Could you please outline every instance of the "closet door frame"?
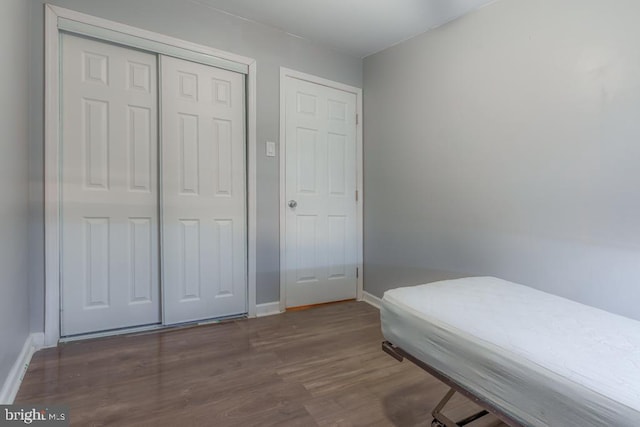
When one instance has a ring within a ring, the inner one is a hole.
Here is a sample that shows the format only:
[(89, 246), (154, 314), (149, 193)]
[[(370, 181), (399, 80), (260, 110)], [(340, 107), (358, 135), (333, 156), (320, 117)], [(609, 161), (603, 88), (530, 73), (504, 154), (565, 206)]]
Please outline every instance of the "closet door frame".
[(45, 69), (44, 168), (45, 286), (44, 347), (56, 346), (60, 338), (60, 311), (61, 211), (60, 158), (61, 139), (60, 74), (60, 33), (64, 31), (72, 34), (90, 36), (97, 39), (139, 49), (143, 49), (157, 54), (163, 54), (246, 74), (246, 124), (247, 239), (247, 304), (249, 317), (256, 317), (256, 217), (257, 213), (256, 174), (257, 149), (256, 142), (256, 63), (254, 59), (107, 20), (45, 3)]

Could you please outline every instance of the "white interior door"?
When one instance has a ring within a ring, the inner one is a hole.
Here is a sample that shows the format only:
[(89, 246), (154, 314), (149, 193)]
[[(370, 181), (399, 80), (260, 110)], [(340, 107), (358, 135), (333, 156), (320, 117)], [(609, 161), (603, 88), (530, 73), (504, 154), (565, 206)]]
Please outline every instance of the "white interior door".
[(162, 136), (162, 193), (163, 215), (162, 221), (163, 263), (164, 319), (167, 324), (246, 313), (246, 257), (245, 104), (244, 78), (242, 74), (169, 57), (161, 56)]
[(357, 290), (356, 153), (356, 95), (329, 87), (293, 78), (287, 76), (285, 92), (286, 101), (285, 112), (286, 194), (285, 241), (285, 269), (286, 307), (294, 307), (355, 298)]
[(64, 34), (61, 39), (62, 53), (62, 184), (61, 332), (63, 336), (156, 323), (160, 321), (158, 265), (157, 106), (157, 67), (155, 55), (79, 37)]

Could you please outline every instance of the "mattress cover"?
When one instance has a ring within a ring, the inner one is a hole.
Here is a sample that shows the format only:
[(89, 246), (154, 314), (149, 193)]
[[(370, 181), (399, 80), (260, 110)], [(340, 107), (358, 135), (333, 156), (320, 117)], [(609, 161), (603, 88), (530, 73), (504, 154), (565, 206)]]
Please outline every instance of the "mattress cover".
[(384, 295), (381, 306), (382, 331), (385, 339), (426, 363), (464, 387), (527, 426), (560, 426), (564, 427), (609, 426), (640, 426), (640, 322), (523, 286), (492, 277), (473, 277), (389, 290)]

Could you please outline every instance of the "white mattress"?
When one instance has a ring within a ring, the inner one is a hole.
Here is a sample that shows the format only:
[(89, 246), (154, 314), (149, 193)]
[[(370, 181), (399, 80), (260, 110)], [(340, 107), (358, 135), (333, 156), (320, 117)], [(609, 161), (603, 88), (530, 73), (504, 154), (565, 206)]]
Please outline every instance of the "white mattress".
[(523, 286), (491, 277), (474, 277), (390, 290), (384, 294), (381, 309), (382, 332), (386, 339), (439, 371), (525, 425), (574, 427), (601, 426), (640, 426), (640, 322), (613, 314)]

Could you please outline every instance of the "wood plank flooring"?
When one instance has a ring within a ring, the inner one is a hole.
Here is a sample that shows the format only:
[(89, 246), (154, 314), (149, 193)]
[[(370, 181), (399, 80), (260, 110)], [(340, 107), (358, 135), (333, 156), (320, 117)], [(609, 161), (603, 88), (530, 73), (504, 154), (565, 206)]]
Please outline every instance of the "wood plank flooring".
[[(16, 403), (65, 404), (70, 406), (71, 425), (80, 426), (430, 426), (430, 412), (448, 388), (408, 361), (399, 363), (379, 349), (382, 340), (378, 310), (362, 302), (347, 302), (256, 319), (240, 320), (204, 326), (75, 342), (40, 351), (34, 356), (16, 399)], [(463, 398), (456, 398), (448, 412), (457, 419), (477, 409)], [(476, 422), (472, 426), (504, 426), (491, 415)]]

